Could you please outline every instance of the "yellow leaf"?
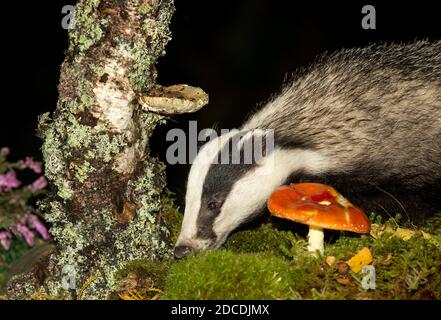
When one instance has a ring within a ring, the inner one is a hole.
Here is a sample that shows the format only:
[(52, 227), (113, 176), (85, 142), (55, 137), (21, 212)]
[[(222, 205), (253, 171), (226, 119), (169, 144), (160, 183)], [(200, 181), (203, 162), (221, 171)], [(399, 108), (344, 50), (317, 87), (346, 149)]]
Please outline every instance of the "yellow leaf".
[(369, 264), (373, 261), (373, 257), (369, 249), (370, 248), (365, 247), (364, 248), (360, 250), (357, 254), (347, 261), (347, 263), (352, 271), (356, 273), (360, 272), (364, 266), (365, 266)]
[(124, 293), (118, 293), (119, 297), (123, 300), (158, 300), (162, 292), (160, 289), (154, 288), (153, 287), (146, 290), (148, 292), (156, 292), (156, 294), (151, 298), (137, 290), (130, 290)]
[(404, 228), (397, 228), (394, 234), (396, 236), (404, 240), (404, 241), (408, 241), (410, 239), (415, 235), (415, 231), (413, 230), (408, 229)]
[(126, 293), (120, 293), (119, 296), (122, 300), (149, 300), (146, 298), (141, 294), (139, 292), (135, 290), (131, 290)]
[(422, 232), (423, 238), (426, 240), (428, 240), (432, 238), (431, 234), (427, 233), (423, 231)]

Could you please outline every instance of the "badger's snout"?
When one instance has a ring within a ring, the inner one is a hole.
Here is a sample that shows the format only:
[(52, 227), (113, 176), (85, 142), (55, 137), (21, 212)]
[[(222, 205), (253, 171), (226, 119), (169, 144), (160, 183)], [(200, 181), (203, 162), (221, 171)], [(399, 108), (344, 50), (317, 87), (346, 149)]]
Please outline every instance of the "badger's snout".
[(176, 246), (174, 249), (174, 257), (177, 259), (181, 259), (183, 258), (193, 251), (193, 248), (192, 248), (188, 246)]

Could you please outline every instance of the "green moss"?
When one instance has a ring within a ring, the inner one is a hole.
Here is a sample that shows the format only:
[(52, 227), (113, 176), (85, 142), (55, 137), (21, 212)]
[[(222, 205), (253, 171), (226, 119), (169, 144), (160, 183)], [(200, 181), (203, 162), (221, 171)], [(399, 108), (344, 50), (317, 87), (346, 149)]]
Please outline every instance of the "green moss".
[(174, 243), (176, 242), (179, 235), (182, 223), (183, 218), (183, 214), (180, 212), (180, 208), (175, 204), (175, 195), (168, 190), (166, 190), (161, 200), (161, 205), (162, 203), (160, 214), (165, 224), (168, 228), (170, 235), (171, 242)]
[[(289, 232), (276, 230), (267, 224), (255, 230), (249, 230), (236, 233), (224, 244), (227, 251), (211, 252), (191, 256), (185, 261), (179, 262), (171, 268), (166, 280), (165, 294), (164, 298), (171, 299), (245, 299), (249, 298), (316, 299), (441, 299), (441, 249), (439, 245), (441, 238), (434, 231), (428, 240), (418, 230), (413, 237), (406, 241), (396, 236), (391, 232), (384, 232), (377, 240), (369, 235), (359, 235), (348, 233), (341, 233), (336, 242), (325, 244), (325, 256), (316, 258), (306, 251), (306, 240)], [(333, 256), (338, 260), (346, 261), (364, 247), (369, 247), (374, 257), (372, 264), (375, 268), (377, 289), (373, 290), (366, 290), (361, 286), (363, 274), (350, 271), (348, 275), (348, 284), (340, 283), (341, 275), (337, 273), (335, 266), (329, 266), (325, 261), (326, 256)], [(283, 284), (274, 284), (268, 275), (271, 270), (282, 274)], [(398, 227), (400, 218), (387, 220), (383, 225), (394, 230)], [(427, 221), (432, 223), (440, 217), (436, 216)], [(262, 287), (267, 288), (268, 292), (263, 292)]]
[[(385, 295), (391, 298), (412, 298), (419, 291), (430, 291), (437, 299), (441, 299), (441, 250), (420, 235), (416, 235), (409, 240), (405, 241), (395, 236), (390, 236), (382, 241), (375, 241), (371, 247), (376, 260), (375, 266), (377, 273), (377, 283), (380, 290), (374, 292), (374, 297), (380, 297)], [(391, 262), (385, 265), (380, 262), (385, 261), (390, 254)]]
[(284, 256), (286, 253), (286, 248), (290, 247), (294, 237), (292, 233), (287, 231), (280, 231), (274, 228), (269, 224), (265, 224), (254, 230), (248, 230), (235, 233), (229, 238), (224, 246), (228, 250), (239, 253), (268, 252), (280, 256)]
[(286, 299), (294, 296), (289, 286), (292, 281), (289, 262), (273, 255), (259, 253), (255, 254), (244, 253), (238, 254), (222, 250), (214, 252), (206, 252), (199, 255), (193, 255), (171, 267), (165, 281), (165, 299)]
[[(438, 245), (441, 241), (441, 237), (434, 231), (430, 238), (425, 238), (422, 232), (416, 231), (414, 236), (406, 241), (393, 234), (400, 220), (395, 218), (384, 222), (382, 226), (393, 229), (383, 233), (376, 239), (369, 235), (360, 235), (342, 232), (336, 241), (325, 244), (325, 256), (316, 258), (306, 251), (306, 240), (292, 232), (278, 230), (270, 224), (265, 224), (256, 229), (237, 232), (226, 242), (224, 250), (194, 254), (182, 261), (168, 260), (164, 262), (155, 262), (154, 266), (137, 261), (132, 266), (120, 272), (125, 276), (130, 269), (138, 274), (147, 271), (149, 277), (153, 277), (152, 273), (158, 273), (160, 279), (158, 288), (164, 291), (162, 299), (441, 299), (441, 249)], [(364, 247), (368, 247), (372, 252), (374, 259), (372, 263), (376, 272), (376, 290), (364, 290), (362, 284), (363, 274), (350, 271), (347, 276), (348, 283), (341, 283), (342, 277), (337, 271), (335, 265), (329, 266), (325, 261), (326, 256), (333, 256), (338, 260), (346, 261)], [(426, 221), (432, 223), (440, 218), (441, 214)]]

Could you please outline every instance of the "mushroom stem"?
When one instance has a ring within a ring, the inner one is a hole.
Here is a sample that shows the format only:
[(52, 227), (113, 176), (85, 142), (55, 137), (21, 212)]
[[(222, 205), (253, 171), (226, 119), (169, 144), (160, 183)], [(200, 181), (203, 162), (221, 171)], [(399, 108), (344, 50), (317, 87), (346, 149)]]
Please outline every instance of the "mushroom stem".
[(324, 252), (324, 236), (323, 229), (310, 226), (308, 236), (308, 251), (316, 253), (317, 249), (323, 256)]

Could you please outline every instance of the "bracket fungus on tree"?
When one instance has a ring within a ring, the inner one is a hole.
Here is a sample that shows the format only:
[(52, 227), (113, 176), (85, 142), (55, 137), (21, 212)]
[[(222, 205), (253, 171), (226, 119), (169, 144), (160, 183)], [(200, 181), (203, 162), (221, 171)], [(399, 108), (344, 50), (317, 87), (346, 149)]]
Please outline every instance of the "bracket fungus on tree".
[(204, 92), (201, 88), (189, 86), (184, 84), (180, 84), (178, 85), (174, 85), (167, 87), (157, 87), (152, 89), (145, 95), (139, 96), (138, 101), (142, 109), (153, 112), (166, 115), (188, 113), (192, 113), (197, 111), (207, 104), (209, 99), (208, 94)]
[(370, 230), (370, 224), (368, 219), (363, 210), (355, 206), (346, 199), (333, 188), (324, 184), (314, 183), (298, 183), (280, 187), (273, 192), (267, 202), (268, 208), (272, 215), (309, 225), (308, 242), (308, 250), (312, 252), (319, 251), (322, 255), (324, 251), (323, 239), (324, 239), (323, 229), (327, 229), (356, 232), (357, 233), (368, 233)]

